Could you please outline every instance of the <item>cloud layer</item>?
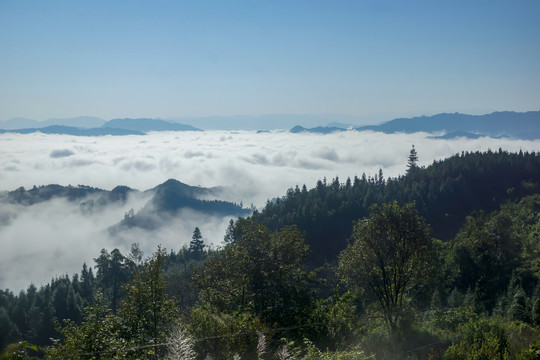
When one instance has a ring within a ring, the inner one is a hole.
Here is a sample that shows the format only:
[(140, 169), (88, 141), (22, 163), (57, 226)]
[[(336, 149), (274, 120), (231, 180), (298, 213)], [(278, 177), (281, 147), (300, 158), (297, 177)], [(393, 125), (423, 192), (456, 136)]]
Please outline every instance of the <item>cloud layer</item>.
[[(343, 182), (348, 176), (375, 175), (381, 167), (386, 177), (405, 174), (408, 155), (412, 145), (417, 149), (421, 166), (463, 151), (505, 150), (510, 151), (539, 151), (540, 143), (536, 141), (485, 138), (444, 140), (429, 139), (427, 134), (387, 134), (368, 132), (344, 132), (327, 135), (307, 134), (209, 131), (205, 132), (182, 132), (152, 133), (146, 136), (98, 137), (81, 137), (35, 134), (0, 134), (0, 190), (13, 190), (21, 186), (29, 187), (54, 183), (64, 185), (86, 185), (108, 189), (123, 185), (142, 190), (149, 189), (171, 178), (193, 185), (227, 187), (226, 200), (262, 207), (267, 199), (283, 195), (289, 187), (305, 184), (312, 188), (318, 179), (339, 177)], [(132, 242), (139, 242), (148, 256), (160, 244), (170, 249), (177, 249), (189, 242), (194, 227), (198, 225), (209, 243), (219, 244), (229, 218), (201, 218), (200, 214), (183, 212), (158, 231), (149, 233), (139, 229), (111, 238), (105, 229), (119, 221), (130, 208), (139, 209), (145, 203), (145, 198), (133, 197), (123, 206), (112, 206), (99, 213), (81, 214), (77, 203), (55, 200), (29, 207), (3, 206), (0, 211), (0, 288), (20, 289), (32, 282), (39, 284), (47, 282), (52, 276), (79, 271), (83, 261), (93, 266), (92, 258), (98, 256), (100, 249), (117, 247), (126, 252)]]

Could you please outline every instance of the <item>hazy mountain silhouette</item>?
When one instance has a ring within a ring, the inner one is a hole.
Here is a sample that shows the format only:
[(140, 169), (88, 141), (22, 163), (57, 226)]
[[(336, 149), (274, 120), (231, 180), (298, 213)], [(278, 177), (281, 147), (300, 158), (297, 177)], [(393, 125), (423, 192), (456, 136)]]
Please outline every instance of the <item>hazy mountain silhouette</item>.
[(140, 118), (125, 118), (123, 119), (114, 119), (106, 122), (101, 126), (104, 128), (118, 128), (131, 130), (144, 132), (153, 131), (202, 131), (196, 128), (189, 125), (180, 124), (158, 119)]
[[(99, 118), (85, 117), (58, 119), (50, 119), (43, 122), (21, 118), (14, 118), (0, 123), (0, 133), (5, 132), (29, 133), (39, 131), (44, 133), (86, 136), (142, 134), (149, 131), (201, 131), (200, 129), (184, 123), (196, 124), (205, 129), (238, 130), (262, 130), (290, 128), (294, 124), (304, 124), (293, 127), (290, 132), (296, 133), (301, 132), (328, 133), (347, 130), (357, 117), (337, 115), (283, 115), (276, 115), (185, 118), (181, 118), (168, 121), (158, 119), (140, 118), (115, 119), (105, 122)], [(506, 137), (525, 139), (540, 139), (540, 111), (532, 111), (523, 113), (506, 111), (482, 115), (471, 115), (456, 113), (448, 113), (410, 118), (399, 118), (377, 125), (360, 126), (353, 129), (360, 131), (369, 130), (390, 133), (402, 132), (406, 133), (421, 132), (435, 133), (444, 132), (442, 139), (463, 136), (471, 138), (475, 136)], [(306, 124), (317, 127), (306, 128)], [(183, 125), (175, 121), (184, 121)], [(321, 123), (329, 124), (323, 127)]]
[(55, 125), (60, 125), (81, 128), (90, 128), (101, 127), (105, 122), (105, 120), (95, 117), (81, 116), (82, 117), (68, 118), (53, 118), (42, 121), (38, 121), (19, 117), (0, 122), (0, 129), (12, 130), (16, 130), (32, 128), (42, 128)]
[(292, 133), (298, 133), (307, 132), (314, 133), (327, 134), (335, 132), (344, 131), (346, 131), (346, 129), (338, 127), (322, 126), (320, 126), (312, 128), (305, 128), (301, 126), (298, 125), (289, 130)]
[(216, 197), (223, 189), (219, 187), (211, 188), (205, 188), (192, 186), (185, 184), (173, 179), (169, 179), (164, 183), (159, 185), (152, 189), (146, 191), (146, 193), (153, 193), (151, 200), (139, 211), (136, 213), (132, 211), (127, 214), (121, 222), (109, 229), (112, 234), (116, 234), (126, 228), (138, 227), (148, 229), (154, 229), (159, 227), (171, 219), (177, 216), (178, 211), (185, 209), (199, 212), (206, 215), (229, 216), (246, 216), (250, 214), (251, 210), (245, 209), (240, 205), (230, 202), (218, 200), (204, 200), (200, 198)]
[(493, 137), (505, 136), (523, 139), (536, 139), (540, 138), (540, 111), (532, 111), (523, 113), (513, 112), (495, 112), (490, 114), (480, 115), (471, 115), (456, 113), (452, 114), (446, 113), (430, 116), (426, 116), (411, 118), (400, 118), (389, 121), (380, 125), (356, 127), (357, 131), (370, 130), (388, 133), (405, 132), (403, 133), (424, 132), (443, 132), (450, 133), (459, 131), (485, 135)]
[(0, 202), (14, 203), (27, 206), (50, 200), (53, 198), (64, 198), (70, 201), (75, 201), (83, 199), (90, 195), (104, 194), (108, 191), (88, 186), (79, 185), (77, 186), (64, 186), (56, 184), (49, 184), (51, 185), (35, 186), (31, 189), (27, 190), (23, 187), (5, 193), (0, 196)]
[(265, 130), (284, 130), (289, 129), (295, 125), (299, 124), (305, 127), (310, 127), (323, 126), (331, 122), (353, 123), (357, 125), (370, 123), (366, 117), (337, 114), (268, 114), (266, 115), (247, 115), (225, 116), (193, 117), (182, 117), (169, 119), (172, 121), (177, 121), (186, 124), (190, 124), (205, 130), (244, 130), (248, 131)]
[(112, 135), (116, 136), (129, 135), (145, 135), (145, 133), (137, 130), (113, 128), (91, 128), (89, 129), (58, 125), (54, 125), (41, 128), (31, 128), (8, 130), (0, 129), (0, 133), (13, 133), (26, 134), (38, 132), (46, 134), (61, 134), (79, 136), (97, 136)]
[(101, 127), (105, 122), (105, 120), (96, 117), (82, 116), (81, 117), (69, 118), (52, 118), (44, 121), (41, 123), (45, 126), (56, 125), (60, 125), (76, 127), (83, 128), (94, 128)]
[(27, 128), (36, 128), (41, 127), (41, 122), (35, 120), (19, 117), (15, 118), (14, 118), (0, 122), (0, 129), (11, 130)]

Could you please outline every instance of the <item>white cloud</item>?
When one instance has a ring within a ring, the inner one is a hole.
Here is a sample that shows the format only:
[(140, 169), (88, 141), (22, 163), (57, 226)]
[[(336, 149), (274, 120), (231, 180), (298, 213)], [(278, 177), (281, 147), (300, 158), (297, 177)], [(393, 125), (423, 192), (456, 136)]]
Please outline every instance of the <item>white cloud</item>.
[[(507, 150), (539, 151), (540, 143), (536, 141), (485, 138), (444, 140), (429, 139), (427, 134), (386, 134), (371, 132), (344, 132), (325, 135), (309, 134), (210, 131), (201, 133), (185, 132), (152, 133), (145, 136), (131, 136), (77, 137), (61, 135), (27, 134), (0, 134), (0, 190), (13, 190), (21, 186), (54, 184), (73, 185), (80, 184), (109, 189), (121, 184), (141, 190), (150, 189), (170, 178), (190, 184), (207, 187), (224, 186), (229, 189), (225, 199), (263, 207), (267, 199), (284, 195), (288, 187), (305, 184), (311, 189), (318, 179), (339, 177), (343, 183), (348, 176), (375, 175), (381, 167), (386, 178), (405, 174), (408, 155), (413, 143), (418, 152), (420, 165), (425, 165), (463, 151)], [(114, 239), (109, 236), (106, 229), (123, 218), (124, 213), (131, 208), (138, 210), (144, 203), (139, 199), (132, 199), (124, 206), (114, 206), (98, 213), (82, 215), (77, 204), (56, 200), (28, 207), (3, 206), (0, 213), (0, 288), (25, 286), (31, 281), (38, 284), (49, 281), (52, 276), (79, 271), (84, 260), (91, 265), (101, 248), (119, 247), (126, 252), (132, 242), (138, 241), (148, 256), (160, 244), (168, 248), (177, 249), (190, 240), (193, 228), (198, 225), (207, 239), (217, 244), (222, 238), (228, 219), (216, 218), (201, 218), (200, 214), (184, 212), (169, 225), (155, 231), (131, 230)]]
[[(440, 140), (429, 139), (426, 134), (386, 134), (371, 132), (345, 132), (325, 135), (315, 134), (293, 134), (285, 132), (274, 132), (270, 133), (209, 131), (202, 133), (184, 132), (152, 133), (146, 136), (130, 136), (78, 137), (58, 135), (28, 134), (1, 134), (0, 139), (1, 160), (0, 189), (12, 190), (21, 186), (28, 187), (53, 183), (64, 184), (81, 184), (110, 189), (117, 185), (126, 185), (143, 191), (171, 178), (193, 185), (210, 186), (227, 186), (245, 190), (246, 197), (232, 200), (261, 205), (269, 198), (283, 194), (288, 187), (305, 183), (309, 187), (314, 185), (318, 179), (359, 175), (363, 173), (374, 174), (382, 167), (386, 177), (405, 173), (407, 159), (412, 143), (416, 146), (421, 164), (428, 165), (435, 159), (441, 159), (462, 151), (471, 151), (503, 148), (510, 151), (538, 151), (539, 141), (482, 138), (472, 139)], [(70, 157), (50, 157), (59, 150)]]

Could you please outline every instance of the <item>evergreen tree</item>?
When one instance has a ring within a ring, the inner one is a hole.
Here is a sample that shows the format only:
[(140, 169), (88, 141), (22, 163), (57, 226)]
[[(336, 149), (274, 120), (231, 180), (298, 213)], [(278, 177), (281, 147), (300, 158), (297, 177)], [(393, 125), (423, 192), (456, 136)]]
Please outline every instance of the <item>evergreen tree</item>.
[(528, 316), (527, 311), (527, 302), (526, 295), (523, 289), (520, 286), (516, 291), (513, 297), (508, 310), (508, 317), (512, 320), (527, 321)]
[(412, 145), (412, 150), (411, 148), (410, 154), (408, 160), (407, 169), (408, 167), (408, 172), (410, 172), (414, 169), (417, 168), (417, 164), (418, 158), (417, 153), (414, 147), (414, 145)]
[[(164, 343), (167, 339), (169, 331), (177, 318), (174, 301), (167, 297), (165, 280), (163, 274), (163, 269), (166, 259), (166, 252), (159, 247), (157, 252), (135, 272), (133, 281), (127, 284), (123, 289), (126, 295), (121, 304), (119, 313), (122, 324), (121, 336), (136, 346)], [(163, 355), (161, 348), (146, 348), (130, 353), (130, 358), (137, 358), (156, 359)]]
[(234, 242), (234, 223), (233, 219), (231, 219), (225, 233), (224, 240), (225, 244), (229, 244)]
[(122, 284), (128, 280), (131, 274), (130, 260), (123, 256), (118, 249), (112, 250), (110, 254), (107, 250), (102, 249), (100, 257), (94, 259), (94, 260), (98, 269), (97, 274), (97, 279), (105, 290), (105, 294), (110, 296), (113, 314), (116, 314), (117, 309), (121, 294), (120, 289)]
[(205, 245), (199, 228), (197, 226), (194, 230), (191, 242), (190, 243), (189, 251), (195, 259), (201, 259), (204, 252)]

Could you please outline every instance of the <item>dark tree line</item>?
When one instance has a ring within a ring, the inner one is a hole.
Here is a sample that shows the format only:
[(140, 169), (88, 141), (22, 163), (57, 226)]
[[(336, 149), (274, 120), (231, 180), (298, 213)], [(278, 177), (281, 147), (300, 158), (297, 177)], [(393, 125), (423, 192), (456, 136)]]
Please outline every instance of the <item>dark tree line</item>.
[(407, 174), (396, 178), (384, 179), (382, 171), (372, 177), (364, 174), (360, 177), (348, 178), (342, 183), (339, 178), (319, 180), (314, 188), (308, 190), (306, 186), (290, 188), (285, 196), (269, 201), (263, 209), (252, 216), (253, 219), (275, 231), (286, 225), (297, 225), (301, 231), (306, 231), (306, 240), (312, 249), (312, 260), (319, 264), (335, 259), (338, 253), (345, 248), (346, 241), (352, 234), (352, 222), (368, 215), (369, 207), (374, 203), (379, 204), (396, 201), (401, 205), (413, 202), (420, 213), (432, 227), (432, 236), (447, 242), (455, 236), (467, 216), (479, 211), (492, 212), (504, 201), (514, 201), (526, 195), (538, 192), (540, 175), (540, 155), (536, 153), (510, 153), (500, 150), (496, 152), (491, 151), (457, 154), (445, 160), (437, 161), (425, 168), (421, 168), (416, 165), (418, 155), (414, 147), (409, 157)]
[(23, 339), (37, 345), (45, 345), (50, 343), (50, 338), (57, 336), (56, 325), (61, 319), (71, 319), (77, 322), (81, 321), (83, 308), (88, 304), (93, 302), (96, 280), (91, 269), (84, 264), (80, 275), (76, 274), (71, 278), (67, 275), (53, 279), (50, 283), (38, 288), (33, 285), (29, 286), (26, 291), (21, 291), (17, 296), (7, 290), (0, 292), (0, 346), (4, 346), (10, 343)]

